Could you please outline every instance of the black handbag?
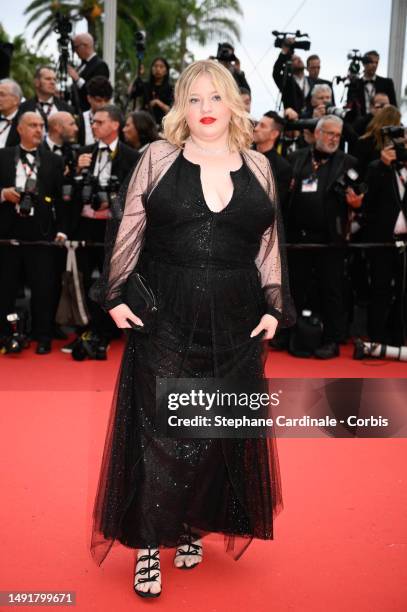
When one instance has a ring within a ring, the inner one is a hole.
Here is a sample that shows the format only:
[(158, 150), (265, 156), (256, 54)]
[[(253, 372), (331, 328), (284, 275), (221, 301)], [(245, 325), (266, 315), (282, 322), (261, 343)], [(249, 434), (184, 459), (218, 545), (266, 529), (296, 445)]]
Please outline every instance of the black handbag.
[(132, 272), (128, 278), (123, 290), (122, 299), (128, 306), (132, 312), (140, 318), (144, 325), (140, 327), (128, 319), (128, 321), (133, 329), (140, 332), (146, 333), (150, 332), (155, 322), (158, 309), (156, 297), (144, 278), (137, 272)]

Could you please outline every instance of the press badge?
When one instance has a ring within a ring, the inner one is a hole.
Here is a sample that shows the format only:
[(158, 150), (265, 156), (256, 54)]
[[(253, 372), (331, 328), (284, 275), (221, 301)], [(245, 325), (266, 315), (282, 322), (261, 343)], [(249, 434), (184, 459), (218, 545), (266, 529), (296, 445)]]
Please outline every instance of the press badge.
[(304, 193), (310, 193), (317, 192), (318, 184), (318, 179), (312, 176), (302, 180), (302, 187), (301, 191)]

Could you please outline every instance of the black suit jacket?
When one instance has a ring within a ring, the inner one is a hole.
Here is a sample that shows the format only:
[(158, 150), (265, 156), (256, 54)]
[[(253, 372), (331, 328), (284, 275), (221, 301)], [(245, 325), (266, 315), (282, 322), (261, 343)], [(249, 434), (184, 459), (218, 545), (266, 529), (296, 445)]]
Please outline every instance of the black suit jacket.
[(90, 106), (87, 100), (87, 96), (86, 83), (92, 78), (96, 76), (102, 76), (109, 78), (110, 74), (108, 66), (99, 56), (95, 55), (88, 63), (87, 61), (85, 68), (81, 72), (79, 76), (85, 80), (85, 84), (81, 88), (77, 88), (78, 96), (79, 97), (80, 109), (82, 112), (89, 109)]
[[(45, 127), (47, 127), (47, 118), (42, 111), (41, 107), (38, 103), (38, 99), (35, 97), (25, 101), (21, 104), (19, 109), (18, 116), (20, 116), (26, 112), (39, 112), (43, 118), (45, 123)], [(74, 108), (66, 102), (57, 97), (54, 97), (54, 104), (58, 111), (65, 111), (74, 114)]]
[(13, 119), (9, 130), (5, 145), (5, 147), (10, 147), (19, 144), (20, 140), (19, 134), (18, 134), (17, 130), (18, 112)]
[[(2, 238), (18, 238), (30, 240), (52, 240), (58, 231), (67, 233), (66, 211), (62, 202), (61, 193), (63, 170), (63, 163), (60, 157), (39, 147), (40, 165), (37, 178), (38, 190), (38, 200), (33, 217), (23, 218), (17, 214), (14, 204), (7, 202), (0, 202), (0, 234)], [(0, 189), (15, 186), (16, 178), (16, 153), (17, 147), (8, 147), (0, 150)]]
[(380, 160), (376, 160), (369, 165), (367, 171), (366, 180), (368, 187), (368, 191), (364, 198), (361, 210), (364, 219), (363, 232), (363, 238), (370, 242), (391, 242), (393, 238), (393, 230), (400, 211), (403, 211), (407, 220), (407, 189), (403, 200), (401, 200), (397, 183), (396, 175), (393, 167), (384, 165)]
[(275, 177), (277, 186), (279, 199), (282, 210), (285, 208), (287, 201), (292, 175), (292, 167), (288, 161), (278, 154), (274, 148), (268, 151), (263, 153), (269, 161), (272, 170)]
[[(365, 98), (365, 86), (362, 78), (357, 80), (348, 91), (347, 101), (349, 105), (353, 102), (360, 114), (364, 115), (368, 113), (370, 109), (366, 109)], [(383, 93), (388, 95), (390, 104), (397, 106), (397, 103), (393, 79), (377, 76), (374, 82), (375, 93)]]
[[(349, 208), (344, 197), (340, 196), (334, 185), (337, 181), (346, 170), (357, 167), (357, 159), (349, 155), (338, 149), (335, 154), (328, 163), (330, 164), (328, 179), (325, 189), (325, 198), (324, 196), (327, 225), (327, 232), (331, 242), (343, 242), (348, 228)], [(288, 241), (296, 241), (297, 237), (293, 235), (293, 221), (295, 213), (295, 203), (296, 195), (301, 191), (301, 179), (304, 168), (309, 166), (309, 174), (311, 174), (311, 147), (298, 150), (290, 156), (289, 160), (293, 167), (294, 188), (285, 215), (285, 221), (287, 229)]]

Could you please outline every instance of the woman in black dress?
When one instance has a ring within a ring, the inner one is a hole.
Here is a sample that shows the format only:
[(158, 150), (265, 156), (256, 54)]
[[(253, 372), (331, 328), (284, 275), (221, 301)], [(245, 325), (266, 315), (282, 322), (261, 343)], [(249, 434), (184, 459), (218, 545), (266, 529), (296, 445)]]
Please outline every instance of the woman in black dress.
[(203, 560), (202, 537), (211, 532), (224, 533), (226, 549), (237, 560), (253, 538), (273, 538), (273, 517), (282, 507), (278, 461), (274, 438), (248, 439), (171, 439), (158, 436), (155, 420), (155, 378), (262, 378), (267, 338), (273, 337), (277, 324), (290, 325), (294, 317), (289, 294), (274, 180), (266, 157), (248, 148), (252, 139), (252, 127), (231, 74), (216, 61), (209, 60), (192, 63), (182, 74), (176, 86), (175, 105), (165, 119), (165, 140), (153, 142), (142, 156), (127, 187), (123, 219), (110, 222), (104, 273), (93, 295), (107, 309), (120, 329), (144, 324), (123, 302), (120, 292), (134, 267), (142, 274), (157, 297), (159, 309), (152, 331), (147, 334), (130, 330), (118, 380), (106, 442), (94, 512), (92, 554), (99, 565), (115, 541), (138, 550), (134, 589), (142, 597), (157, 597), (161, 591), (159, 547), (176, 547), (174, 566), (189, 568)]
[(161, 57), (157, 57), (152, 61), (149, 80), (145, 82), (139, 77), (135, 80), (130, 93), (130, 97), (134, 99), (141, 96), (141, 108), (149, 112), (153, 117), (157, 125), (161, 127), (163, 118), (170, 109), (173, 102), (173, 87), (170, 82), (170, 67), (166, 59)]

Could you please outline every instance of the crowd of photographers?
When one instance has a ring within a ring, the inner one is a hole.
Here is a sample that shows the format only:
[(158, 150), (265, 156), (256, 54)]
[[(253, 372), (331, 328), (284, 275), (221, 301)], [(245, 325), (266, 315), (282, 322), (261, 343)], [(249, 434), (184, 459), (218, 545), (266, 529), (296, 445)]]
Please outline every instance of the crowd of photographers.
[[(273, 342), (275, 347), (288, 349), (294, 355), (328, 359), (339, 355), (339, 348), (357, 326), (375, 343), (405, 345), (405, 256), (395, 245), (407, 241), (407, 167), (406, 140), (392, 80), (376, 75), (380, 56), (374, 51), (352, 58), (347, 85), (347, 100), (343, 108), (335, 105), (333, 83), (320, 77), (321, 59), (314, 53), (305, 62), (295, 53), (296, 39), (276, 38), (281, 51), (273, 67), (273, 78), (281, 94), (281, 108), (254, 119), (254, 147), (268, 158), (276, 179), (286, 235), (291, 288), (299, 317), (295, 329), (279, 332)], [(53, 339), (65, 336), (56, 319), (67, 255), (64, 245), (77, 241), (76, 260), (83, 284), (86, 320), (75, 328), (77, 336), (61, 348), (78, 359), (105, 359), (110, 342), (119, 334), (109, 317), (87, 296), (94, 276), (102, 270), (104, 254), (103, 243), (107, 220), (119, 213), (118, 193), (147, 144), (160, 138), (160, 123), (174, 101), (168, 61), (161, 57), (154, 60), (145, 79), (142, 65), (128, 90), (128, 106), (134, 109), (125, 118), (119, 108), (112, 103), (114, 96), (107, 65), (95, 52), (92, 36), (82, 33), (73, 38), (73, 48), (81, 63), (76, 69), (70, 64), (66, 67), (73, 84), (69, 104), (59, 93), (55, 68), (41, 65), (33, 76), (36, 96), (24, 101), (20, 85), (11, 79), (0, 79), (0, 351), (19, 352), (27, 343), (26, 335), (37, 342), (36, 354), (50, 353)], [(245, 108), (250, 114), (251, 90), (231, 44), (220, 44), (216, 58), (231, 71), (240, 89)], [(29, 325), (16, 312), (16, 302), (26, 286), (30, 288)], [(366, 306), (367, 320), (364, 324), (353, 319), (360, 305)], [(366, 248), (348, 248), (353, 243), (366, 244)], [(360, 76), (358, 60), (364, 67)]]

